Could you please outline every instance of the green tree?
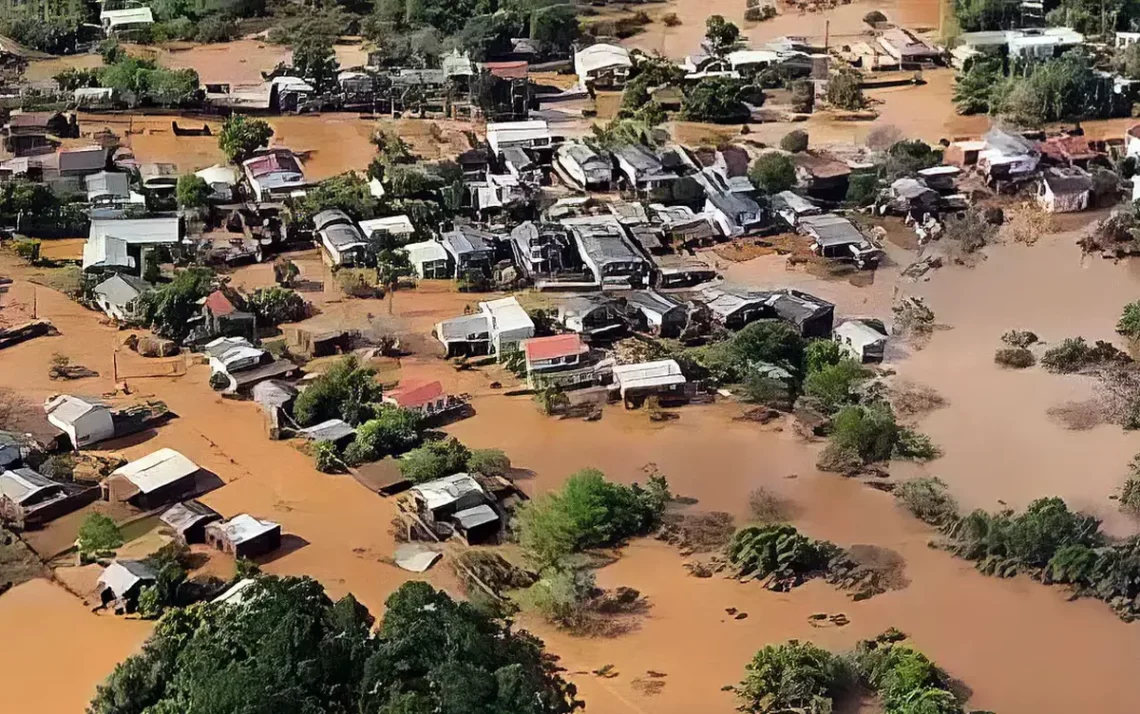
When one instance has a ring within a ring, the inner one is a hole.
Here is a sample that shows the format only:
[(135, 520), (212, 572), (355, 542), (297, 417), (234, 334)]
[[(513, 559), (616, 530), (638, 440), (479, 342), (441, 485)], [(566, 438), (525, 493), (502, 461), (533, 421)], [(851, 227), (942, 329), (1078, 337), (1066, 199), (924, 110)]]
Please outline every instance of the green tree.
[(749, 171), (749, 177), (755, 187), (769, 194), (773, 194), (793, 188), (796, 183), (796, 176), (795, 167), (792, 161), (787, 155), (776, 152), (769, 152), (759, 157), (752, 165)]
[(857, 389), (872, 375), (862, 365), (851, 359), (843, 359), (836, 364), (827, 365), (816, 371), (809, 373), (804, 381), (803, 388), (804, 395), (814, 399), (828, 413), (832, 413), (855, 401)]
[(375, 418), (365, 422), (358, 428), (354, 442), (345, 450), (346, 461), (357, 464), (374, 461), (386, 455), (398, 455), (417, 445), (422, 437), (423, 419), (418, 413), (397, 407), (385, 406), (380, 409)]
[(429, 442), (404, 454), (399, 461), (401, 473), (414, 483), (420, 483), (459, 473), (466, 470), (471, 451), (454, 437), (442, 440)]
[(782, 367), (797, 375), (801, 373), (804, 360), (805, 343), (801, 336), (790, 326), (780, 321), (772, 320), (761, 320), (749, 324), (739, 331), (732, 339), (730, 349), (732, 355), (739, 364), (746, 365), (757, 363), (767, 363)]
[(511, 471), (511, 462), (508, 456), (500, 449), (472, 449), (466, 465), (469, 472), (491, 477), (500, 477), (505, 476)]
[(176, 187), (176, 196), (179, 207), (184, 208), (198, 208), (206, 206), (213, 192), (208, 183), (202, 178), (194, 174), (186, 174), (179, 177)]
[(123, 545), (124, 540), (120, 530), (116, 523), (106, 515), (95, 512), (86, 516), (80, 525), (76, 543), (79, 552), (84, 555), (92, 555), (112, 551)]
[(555, 4), (547, 7), (535, 9), (530, 18), (530, 38), (538, 42), (548, 53), (563, 54), (568, 52), (580, 34), (579, 22), (574, 7), (569, 4)]
[(827, 86), (827, 100), (832, 106), (842, 109), (852, 111), (862, 109), (866, 102), (861, 88), (862, 76), (858, 71), (847, 69), (841, 69), (830, 76)]
[(275, 326), (285, 323), (298, 322), (305, 319), (309, 314), (311, 306), (297, 291), (277, 286), (256, 289), (247, 299), (248, 309), (256, 316), (259, 323), (264, 326)]
[(894, 143), (887, 151), (884, 172), (888, 180), (916, 173), (921, 170), (942, 164), (942, 152), (934, 149), (921, 140), (903, 140)]
[(747, 121), (750, 116), (749, 110), (739, 98), (743, 85), (741, 81), (725, 77), (710, 77), (701, 80), (686, 93), (682, 105), (682, 117), (688, 121), (718, 123), (737, 123)]
[(339, 418), (351, 424), (358, 424), (370, 418), (382, 397), (382, 388), (375, 380), (375, 369), (361, 366), (357, 356), (347, 355), (332, 365), (312, 382), (298, 397), (294, 405), (294, 417), (301, 426), (310, 426), (331, 419)]
[(1005, 78), (1002, 59), (998, 58), (977, 57), (970, 61), (956, 77), (953, 95), (953, 100), (959, 114), (968, 115), (996, 112), (1000, 104), (1002, 92), (1005, 86)]
[[(381, 211), (382, 206), (379, 200), (372, 195), (367, 180), (355, 172), (346, 172), (323, 180), (307, 192), (304, 198), (296, 202), (293, 208), (293, 220), (303, 223), (310, 222), (315, 214), (323, 210), (336, 209), (342, 210), (355, 220), (364, 220), (376, 217)], [(399, 213), (393, 200), (386, 205), (392, 211), (383, 215)]]
[(219, 134), (219, 147), (228, 160), (233, 163), (240, 163), (246, 160), (255, 151), (266, 146), (273, 135), (273, 130), (266, 121), (259, 119), (254, 119), (238, 114), (233, 114), (226, 118)]
[(1020, 4), (1011, 0), (955, 0), (954, 10), (960, 30), (964, 32), (1010, 29), (1019, 26), (1021, 19), (1021, 11)]
[(806, 714), (829, 714), (832, 710), (832, 700), (841, 690), (843, 682), (839, 674), (840, 669), (838, 660), (828, 652), (810, 643), (792, 640), (785, 644), (769, 645), (758, 651), (746, 668), (745, 678), (735, 691), (742, 702), (741, 710), (758, 714), (775, 714), (794, 711)]
[(781, 139), (780, 144), (781, 149), (790, 153), (799, 153), (807, 150), (809, 145), (809, 136), (807, 132), (802, 130), (793, 130), (787, 134)]
[(1130, 339), (1136, 339), (1140, 338), (1140, 301), (1136, 301), (1128, 304), (1123, 308), (1122, 314), (1116, 325), (1116, 331), (1117, 333)]
[(320, 37), (310, 37), (302, 40), (293, 46), (292, 62), (295, 71), (312, 85), (316, 93), (320, 94), (331, 91), (337, 87), (337, 78), (339, 66), (331, 40)]
[(713, 55), (722, 56), (735, 49), (740, 41), (740, 30), (734, 23), (727, 21), (722, 15), (711, 15), (706, 20), (706, 43)]
[(853, 173), (849, 179), (848, 188), (845, 198), (847, 202), (856, 206), (867, 206), (873, 203), (878, 194), (878, 176), (873, 173)]
[(191, 330), (190, 320), (200, 312), (199, 301), (206, 296), (214, 289), (215, 275), (211, 269), (194, 266), (176, 272), (172, 281), (142, 296), (145, 321), (159, 336), (179, 341), (184, 340)]

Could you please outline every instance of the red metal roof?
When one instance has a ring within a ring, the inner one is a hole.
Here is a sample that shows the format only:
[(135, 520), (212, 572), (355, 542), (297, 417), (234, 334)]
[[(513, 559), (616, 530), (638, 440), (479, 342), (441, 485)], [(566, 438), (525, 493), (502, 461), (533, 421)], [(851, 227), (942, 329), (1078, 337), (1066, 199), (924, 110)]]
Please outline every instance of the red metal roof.
[(226, 295), (222, 291), (218, 290), (210, 294), (206, 299), (205, 304), (212, 314), (216, 316), (225, 316), (236, 312), (236, 308)]
[(422, 406), (443, 396), (444, 392), (442, 385), (438, 380), (431, 382), (414, 382), (406, 384), (401, 384), (395, 388), (386, 392), (385, 397), (395, 402), (398, 407), (411, 408)]
[(481, 65), (493, 75), (505, 79), (527, 79), (529, 68), (529, 63), (525, 61), (503, 61), (501, 62), (487, 62)]
[(1095, 157), (1099, 154), (1092, 148), (1088, 140), (1082, 136), (1058, 136), (1049, 138), (1040, 144), (1040, 151), (1055, 160), (1087, 160)]
[(523, 347), (527, 360), (531, 362), (571, 356), (582, 354), (588, 351), (588, 347), (584, 344), (580, 336), (575, 333), (554, 336), (528, 339), (523, 342)]

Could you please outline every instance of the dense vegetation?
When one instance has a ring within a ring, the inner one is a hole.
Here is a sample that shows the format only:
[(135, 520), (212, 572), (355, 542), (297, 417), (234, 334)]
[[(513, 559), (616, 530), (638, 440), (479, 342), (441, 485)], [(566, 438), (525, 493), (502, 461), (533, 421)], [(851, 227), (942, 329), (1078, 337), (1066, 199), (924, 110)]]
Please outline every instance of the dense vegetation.
[(215, 274), (208, 268), (193, 266), (175, 273), (171, 281), (145, 294), (142, 298), (144, 321), (159, 336), (177, 341), (181, 341), (189, 335), (192, 325), (189, 320), (200, 312), (200, 301), (215, 289)]
[(770, 589), (787, 590), (826, 570), (831, 559), (843, 553), (842, 549), (830, 542), (813, 540), (798, 532), (795, 527), (785, 524), (768, 524), (760, 526), (749, 526), (736, 532), (725, 551), (726, 556), (740, 578), (771, 579)]
[(560, 490), (541, 495), (519, 509), (515, 526), (519, 542), (528, 558), (541, 567), (559, 566), (571, 555), (588, 549), (618, 545), (628, 538), (647, 534), (657, 526), (670, 496), (664, 477), (652, 476), (644, 487), (637, 484), (627, 486), (607, 481), (603, 473), (593, 469), (585, 469), (572, 475)]
[(826, 714), (833, 711), (836, 701), (864, 687), (878, 697), (885, 714), (961, 714), (963, 707), (952, 690), (949, 676), (918, 651), (903, 642), (905, 636), (893, 629), (875, 639), (860, 641), (852, 653), (835, 655), (812, 644), (793, 640), (781, 645), (769, 645), (758, 652), (747, 666), (745, 678), (735, 690), (742, 703), (740, 710), (757, 714), (781, 714), (787, 712), (802, 712), (808, 714)]
[(492, 712), (568, 714), (580, 706), (574, 686), (562, 680), (553, 658), (544, 652), (541, 642), (421, 582), (406, 583), (387, 599), (383, 622), (372, 636), (373, 617), (350, 594), (334, 603), (317, 582), (307, 578), (260, 577), (241, 606), (202, 604), (166, 612), (142, 650), (119, 665), (99, 688), (88, 711), (92, 714), (133, 714), (164, 711), (305, 713), (312, 712), (377, 712), (406, 714)]
[(887, 461), (893, 458), (926, 460), (935, 458), (941, 453), (927, 436), (897, 422), (893, 409), (887, 402), (877, 400), (864, 404), (850, 404), (842, 408), (832, 419), (829, 442), (820, 459), (818, 466), (823, 470), (842, 472), (857, 472), (867, 465)]
[(375, 370), (361, 365), (355, 356), (349, 355), (336, 362), (310, 383), (298, 397), (294, 406), (294, 417), (301, 426), (311, 426), (330, 419), (341, 419), (355, 426), (372, 417), (382, 397), (382, 388), (375, 380)]

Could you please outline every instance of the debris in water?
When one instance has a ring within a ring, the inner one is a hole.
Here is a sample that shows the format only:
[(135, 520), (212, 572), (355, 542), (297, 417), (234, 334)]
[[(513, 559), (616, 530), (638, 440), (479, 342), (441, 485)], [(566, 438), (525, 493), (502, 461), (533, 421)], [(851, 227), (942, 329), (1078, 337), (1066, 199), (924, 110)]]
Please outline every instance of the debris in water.
[(600, 668), (593, 670), (592, 673), (600, 677), (607, 678), (613, 678), (618, 676), (618, 672), (614, 671), (615, 667), (613, 664), (606, 664)]
[(401, 568), (410, 572), (421, 573), (426, 571), (442, 557), (441, 553), (421, 544), (407, 543), (397, 547), (394, 556), (395, 563)]

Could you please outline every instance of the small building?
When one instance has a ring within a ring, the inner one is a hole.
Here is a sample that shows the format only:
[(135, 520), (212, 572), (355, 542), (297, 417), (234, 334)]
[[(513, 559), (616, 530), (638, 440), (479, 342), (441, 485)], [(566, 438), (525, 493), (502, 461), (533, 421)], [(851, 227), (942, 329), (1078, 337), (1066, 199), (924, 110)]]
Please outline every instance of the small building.
[(567, 219), (561, 223), (572, 231), (582, 261), (594, 276), (595, 284), (605, 289), (624, 289), (644, 287), (648, 282), (651, 266), (628, 241), (625, 230), (617, 219), (611, 216), (589, 216)]
[(298, 393), (297, 389), (292, 385), (286, 382), (271, 379), (260, 382), (253, 386), (251, 393), (253, 400), (258, 403), (265, 415), (270, 439), (275, 440), (281, 438), (283, 427), (291, 423), (291, 407)]
[(557, 321), (568, 330), (588, 338), (601, 337), (609, 337), (619, 334), (625, 330), (626, 326), (623, 309), (618, 301), (605, 295), (578, 295), (565, 298), (558, 304)]
[(294, 363), (284, 359), (277, 360), (268, 351), (255, 347), (243, 337), (220, 337), (206, 344), (203, 349), (208, 356), (211, 371), (210, 386), (224, 395), (250, 392), (256, 384), (267, 380), (284, 378), (296, 372), (298, 368)]
[(1037, 170), (1040, 159), (1040, 155), (1034, 143), (1022, 136), (1004, 131), (995, 127), (990, 129), (983, 138), (986, 143), (986, 148), (978, 153), (977, 164), (990, 181), (1019, 179), (1029, 175)]
[(679, 177), (674, 173), (667, 170), (659, 158), (643, 146), (630, 144), (616, 148), (613, 152), (617, 164), (618, 174), (628, 189), (638, 194), (656, 200), (666, 200), (672, 198), (672, 187)]
[(951, 165), (940, 165), (919, 170), (917, 174), (920, 180), (928, 187), (940, 192), (952, 192), (956, 190), (956, 182), (961, 173), (961, 168)]
[(408, 216), (402, 214), (394, 216), (389, 216), (362, 221), (358, 224), (365, 239), (375, 239), (381, 236), (390, 236), (397, 244), (405, 243), (413, 238), (416, 230)]
[(361, 335), (359, 331), (342, 329), (321, 329), (303, 325), (284, 326), (283, 329), (290, 353), (301, 355), (307, 359), (330, 356), (346, 353), (352, 349)]
[(201, 312), (205, 331), (208, 336), (217, 336), (242, 338), (248, 342), (257, 338), (257, 329), (256, 316), (251, 312), (240, 310), (233, 302), (239, 297), (226, 290), (215, 290), (203, 300)]
[(480, 312), (442, 321), (435, 326), (434, 334), (445, 348), (447, 358), (459, 356), (476, 356), (490, 354), (492, 350), (491, 331), (491, 320), (487, 314)]
[(489, 320), (491, 342), (494, 353), (500, 357), (510, 352), (518, 350), (522, 341), (534, 336), (535, 326), (530, 317), (513, 296), (479, 303), (481, 311)]
[(341, 448), (355, 437), (357, 431), (343, 420), (334, 418), (306, 428), (299, 429), (297, 432), (300, 437), (313, 442), (328, 441)]
[(79, 483), (60, 483), (46, 477), (29, 468), (0, 469), (0, 521), (18, 529), (26, 530), (39, 527), (56, 518), (78, 509), (96, 499), (99, 493), (98, 487)]
[(124, 173), (113, 173), (104, 171), (88, 175), (84, 178), (87, 200), (90, 204), (118, 204), (130, 202), (132, 198), (129, 177)]
[(799, 152), (791, 156), (797, 178), (797, 186), (809, 194), (823, 198), (836, 197), (841, 200), (846, 196), (851, 169), (845, 163), (825, 155), (808, 152)]
[(900, 64), (908, 64), (931, 63), (941, 60), (942, 52), (916, 36), (906, 29), (896, 27), (886, 31), (878, 37), (878, 43), (884, 52)]
[(753, 294), (748, 291), (734, 289), (728, 286), (708, 287), (701, 290), (702, 300), (711, 313), (714, 319), (728, 329), (737, 330), (756, 320), (766, 316), (770, 312), (766, 302), (767, 294)]
[(143, 317), (142, 296), (153, 290), (153, 286), (137, 277), (116, 273), (96, 285), (92, 290), (95, 304), (109, 317), (122, 323), (135, 323)]
[(333, 266), (353, 266), (367, 264), (370, 254), (370, 247), (366, 237), (348, 215), (339, 209), (332, 209), (318, 212), (313, 219), (315, 229), (328, 259)]
[(29, 436), (10, 431), (0, 430), (0, 469), (12, 467), (20, 464), (27, 454), (35, 440)]
[(848, 320), (835, 327), (833, 334), (834, 341), (839, 344), (842, 349), (854, 359), (862, 363), (873, 362), (881, 362), (884, 357), (887, 335), (868, 321), (858, 320)]
[(595, 372), (592, 365), (588, 364), (589, 348), (578, 333), (567, 334), (527, 339), (522, 343), (527, 373), (527, 383), (529, 389), (538, 389), (549, 386), (571, 388), (595, 382)]
[(576, 189), (588, 191), (608, 191), (613, 181), (613, 165), (611, 159), (580, 141), (570, 141), (559, 147), (555, 154), (554, 165), (560, 176)]
[(72, 177), (79, 179), (94, 174), (103, 172), (107, 164), (107, 151), (101, 146), (89, 146), (69, 149), (60, 149), (58, 153), (58, 170), (61, 178)]
[(458, 406), (458, 401), (446, 394), (441, 383), (437, 381), (423, 382), (423, 381), (400, 383), (397, 387), (385, 391), (382, 398), (383, 403), (413, 412), (425, 417), (431, 417), (446, 411), (454, 406)]
[(959, 167), (965, 167), (977, 165), (981, 152), (986, 150), (987, 146), (986, 142), (981, 140), (965, 140), (952, 142), (943, 153), (943, 161), (948, 164)]
[(561, 142), (561, 138), (553, 133), (545, 120), (524, 120), (526, 121), (488, 123), (486, 127), (486, 135), (488, 143), (495, 155), (501, 154), (505, 149), (513, 147), (546, 151), (551, 151)]
[(228, 203), (236, 200), (236, 188), (240, 179), (238, 172), (234, 167), (216, 164), (195, 172), (196, 176), (203, 179), (210, 187), (212, 191), (211, 200), (223, 203)]
[(281, 544), (281, 525), (273, 522), (260, 520), (247, 514), (240, 514), (227, 521), (215, 522), (205, 525), (205, 536), (207, 544), (236, 558), (256, 558), (278, 549)]
[(72, 447), (77, 450), (111, 438), (115, 435), (115, 428), (111, 410), (106, 405), (96, 401), (69, 395), (58, 395), (46, 401), (44, 406), (48, 422), (65, 433), (70, 440)]
[(186, 544), (205, 543), (205, 527), (210, 523), (221, 520), (221, 515), (215, 511), (197, 500), (191, 499), (174, 505), (159, 516), (160, 521), (172, 530), (180, 541)]
[(120, 269), (140, 277), (146, 264), (146, 255), (161, 246), (173, 248), (181, 242), (181, 223), (178, 217), (159, 217), (131, 219), (92, 219), (89, 234), (83, 249), (83, 270)]
[(500, 520), (498, 515), (490, 505), (484, 503), (476, 506), (458, 511), (451, 516), (450, 520), (456, 531), (468, 545), (474, 545), (491, 541), (498, 535), (500, 528)]
[(790, 191), (783, 191), (774, 195), (771, 200), (772, 208), (788, 226), (794, 229), (798, 227), (802, 217), (819, 215), (823, 211), (808, 199)]
[(677, 254), (668, 254), (653, 257), (656, 270), (656, 277), (655, 286), (660, 289), (668, 289), (692, 287), (716, 279), (718, 275), (714, 268), (701, 259)]
[(676, 360), (668, 359), (651, 362), (613, 366), (613, 388), (617, 390), (627, 408), (638, 404), (649, 396), (679, 396), (684, 394), (686, 380)]
[(167, 162), (147, 162), (139, 165), (139, 172), (142, 187), (149, 192), (170, 197), (175, 195), (179, 174), (178, 165)]
[(511, 246), (515, 259), (515, 263), (527, 277), (536, 278), (555, 275), (580, 268), (581, 263), (576, 244), (570, 232), (566, 227), (553, 223), (538, 223), (527, 221), (516, 226), (510, 233)]
[(1089, 206), (1093, 183), (1089, 174), (1076, 166), (1066, 168), (1052, 168), (1042, 172), (1037, 197), (1037, 204), (1048, 213), (1058, 213), (1077, 212), (1086, 210)]
[(250, 186), (256, 202), (269, 202), (294, 196), (304, 195), (307, 182), (301, 162), (291, 150), (283, 148), (260, 150), (256, 155), (242, 163), (243, 173)]
[(672, 298), (652, 290), (638, 290), (629, 292), (625, 296), (628, 311), (627, 315), (638, 332), (645, 332), (666, 338), (678, 337), (688, 323), (688, 308)]
[(98, 591), (103, 606), (109, 606), (117, 602), (114, 609), (128, 612), (133, 611), (137, 603), (137, 599), (143, 587), (154, 583), (157, 579), (157, 574), (144, 561), (134, 560), (121, 560), (117, 559), (104, 569), (97, 582)]
[(831, 337), (834, 318), (834, 304), (793, 288), (773, 292), (766, 302), (774, 311), (774, 315), (797, 330), (801, 336), (807, 339), (817, 338), (824, 339)]
[(922, 181), (909, 177), (903, 177), (893, 181), (888, 190), (888, 206), (897, 213), (909, 215), (919, 218), (926, 214), (933, 214), (937, 212), (941, 198), (938, 193), (929, 187)]
[(603, 89), (621, 89), (627, 80), (632, 66), (629, 50), (616, 44), (597, 43), (576, 51), (574, 58), (575, 71), (582, 86)]
[(1076, 166), (1082, 168), (1087, 168), (1089, 163), (1103, 154), (1093, 149), (1088, 139), (1084, 136), (1066, 136), (1049, 137), (1038, 146), (1042, 157), (1057, 165), (1064, 166)]
[(422, 279), (447, 279), (453, 277), (455, 273), (449, 253), (439, 241), (432, 240), (405, 245), (403, 250), (405, 250), (417, 276)]
[(441, 522), (454, 514), (487, 503), (488, 497), (483, 488), (473, 477), (466, 473), (460, 473), (415, 485), (409, 491), (420, 515), (429, 523)]
[(114, 470), (101, 484), (103, 500), (127, 502), (143, 510), (148, 510), (192, 495), (197, 486), (196, 477), (201, 469), (196, 464), (175, 450), (168, 448), (163, 448)]
[(748, 234), (761, 227), (765, 221), (764, 213), (756, 202), (743, 194), (718, 191), (706, 191), (706, 198), (704, 212), (719, 229), (723, 236), (730, 239)]
[(882, 256), (882, 251), (871, 244), (859, 229), (847, 218), (829, 213), (802, 218), (800, 222), (802, 231), (813, 239), (812, 251), (822, 257), (836, 260), (853, 262), (859, 269), (876, 267)]
[(107, 36), (129, 36), (132, 32), (141, 31), (154, 23), (153, 13), (149, 7), (132, 7), (123, 9), (111, 10), (103, 9), (100, 14), (100, 22)]
[(458, 224), (454, 230), (443, 233), (441, 237), (442, 246), (450, 256), (456, 267), (455, 275), (463, 276), (475, 270), (490, 276), (495, 256), (494, 235), (465, 224)]

